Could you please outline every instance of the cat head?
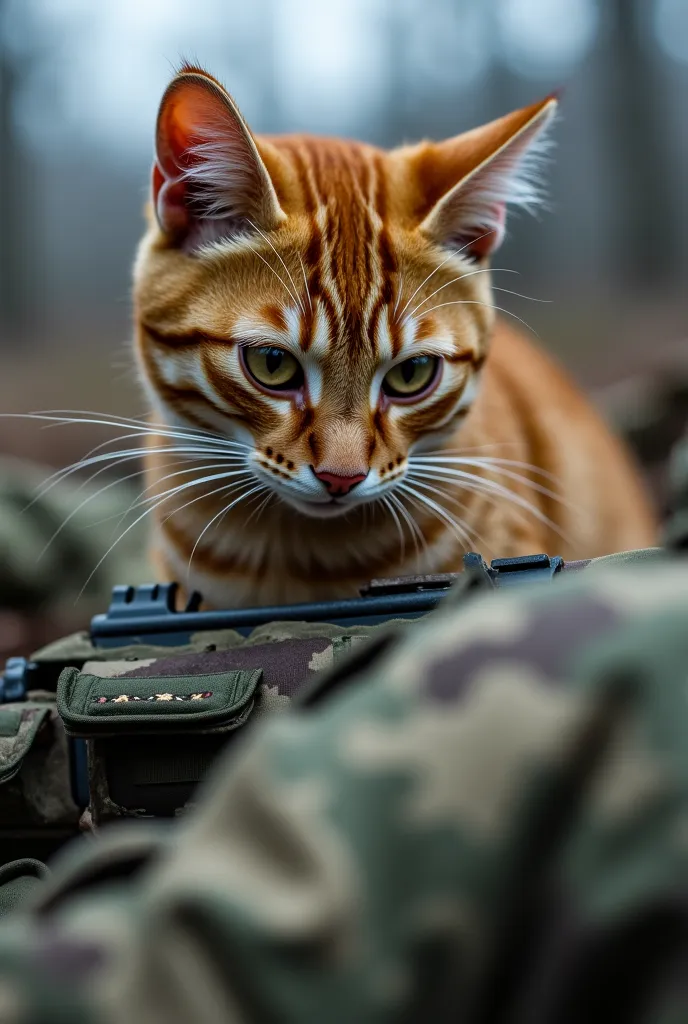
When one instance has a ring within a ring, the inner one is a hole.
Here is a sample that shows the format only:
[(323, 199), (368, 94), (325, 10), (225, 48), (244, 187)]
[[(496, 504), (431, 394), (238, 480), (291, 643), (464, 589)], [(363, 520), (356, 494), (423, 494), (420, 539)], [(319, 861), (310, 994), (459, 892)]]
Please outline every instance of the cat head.
[(358, 504), (378, 500), (404, 478), (409, 452), (434, 446), (457, 428), (473, 402), (494, 319), (488, 260), (503, 239), (508, 205), (530, 207), (539, 201), (536, 172), (546, 130), (556, 111), (553, 97), (446, 141), (421, 143), (387, 152), (356, 142), (300, 136), (254, 137), (227, 91), (206, 72), (186, 65), (168, 86), (159, 109), (148, 231), (139, 250), (134, 274), (138, 357), (149, 396), (165, 422), (210, 430), (245, 443), (247, 462), (255, 477), (304, 514), (321, 517), (342, 514)]

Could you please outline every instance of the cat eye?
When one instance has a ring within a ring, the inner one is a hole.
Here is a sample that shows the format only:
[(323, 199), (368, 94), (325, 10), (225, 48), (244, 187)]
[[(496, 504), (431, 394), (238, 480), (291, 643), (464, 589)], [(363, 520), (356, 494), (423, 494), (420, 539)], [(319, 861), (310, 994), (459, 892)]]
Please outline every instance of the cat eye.
[(418, 356), (406, 360), (393, 367), (386, 375), (382, 384), (382, 391), (390, 397), (403, 398), (416, 397), (427, 390), (435, 382), (439, 365), (439, 357), (431, 356)]
[(263, 388), (274, 391), (296, 391), (302, 386), (304, 381), (303, 370), (295, 357), (283, 349), (272, 346), (251, 347), (247, 345), (241, 349), (244, 365), (249, 375)]

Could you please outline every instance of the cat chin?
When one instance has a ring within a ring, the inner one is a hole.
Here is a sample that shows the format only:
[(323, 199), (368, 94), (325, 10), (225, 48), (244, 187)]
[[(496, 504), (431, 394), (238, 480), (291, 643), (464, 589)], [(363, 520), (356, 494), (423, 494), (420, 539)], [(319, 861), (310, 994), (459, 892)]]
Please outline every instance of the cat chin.
[(349, 512), (360, 504), (359, 502), (354, 503), (314, 502), (307, 502), (289, 497), (288, 503), (300, 513), (310, 518), (321, 519), (329, 519), (341, 517)]

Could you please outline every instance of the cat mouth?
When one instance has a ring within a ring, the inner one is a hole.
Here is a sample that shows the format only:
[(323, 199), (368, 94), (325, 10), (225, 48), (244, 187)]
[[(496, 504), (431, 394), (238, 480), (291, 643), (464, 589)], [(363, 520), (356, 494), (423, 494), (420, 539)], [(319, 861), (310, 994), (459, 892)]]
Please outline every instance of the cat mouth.
[(327, 518), (339, 516), (351, 510), (354, 506), (352, 502), (333, 497), (322, 500), (295, 499), (291, 498), (290, 503), (300, 512), (314, 518)]

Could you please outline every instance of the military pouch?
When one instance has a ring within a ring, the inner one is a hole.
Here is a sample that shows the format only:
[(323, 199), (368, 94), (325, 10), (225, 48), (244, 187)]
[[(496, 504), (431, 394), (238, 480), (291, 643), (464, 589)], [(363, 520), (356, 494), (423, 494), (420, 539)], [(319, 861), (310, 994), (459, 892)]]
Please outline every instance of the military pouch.
[(107, 677), (67, 667), (59, 677), (56, 704), (67, 734), (75, 743), (74, 765), (79, 766), (79, 745), (85, 745), (89, 812), (94, 826), (122, 816), (174, 817), (186, 804), (230, 733), (241, 727), (251, 714), (262, 672), (259, 668), (234, 670), (207, 674), (130, 677)]
[(13, 779), (19, 772), (50, 712), (49, 705), (37, 705), (26, 703), (19, 703), (15, 705), (4, 705), (0, 707), (0, 785)]
[(72, 799), (67, 739), (56, 711), (54, 695), (29, 694), (29, 700), (0, 705), (0, 865), (29, 850), (33, 856), (45, 857), (77, 827), (80, 811)]

